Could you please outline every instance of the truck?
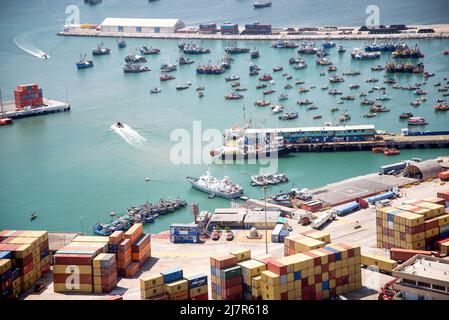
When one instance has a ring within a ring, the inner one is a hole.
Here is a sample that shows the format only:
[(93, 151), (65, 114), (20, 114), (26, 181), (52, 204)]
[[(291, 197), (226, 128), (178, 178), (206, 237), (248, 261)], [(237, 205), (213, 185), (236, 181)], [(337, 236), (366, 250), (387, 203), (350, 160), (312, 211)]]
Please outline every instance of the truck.
[(326, 222), (334, 220), (336, 216), (336, 214), (334, 210), (326, 210), (328, 211), (324, 211), (322, 214), (312, 221), (311, 226), (312, 228), (317, 229), (321, 228)]
[(360, 204), (355, 201), (339, 206), (333, 208), (333, 209), (338, 216), (343, 216), (348, 214), (359, 210), (360, 208)]

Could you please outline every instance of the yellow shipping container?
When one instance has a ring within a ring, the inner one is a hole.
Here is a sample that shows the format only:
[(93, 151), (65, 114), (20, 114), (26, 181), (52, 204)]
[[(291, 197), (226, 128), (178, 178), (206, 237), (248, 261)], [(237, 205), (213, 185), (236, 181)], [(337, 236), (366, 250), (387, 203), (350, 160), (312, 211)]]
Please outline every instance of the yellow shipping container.
[(446, 215), (443, 215), (439, 217), (438, 218), (440, 228), (442, 225), (449, 224), (449, 214), (444, 214)]
[(397, 267), (397, 262), (386, 257), (375, 255), (363, 253), (361, 257), (361, 264), (367, 266), (375, 266), (379, 268), (380, 270), (390, 272), (390, 274), (393, 270), (393, 269)]
[(259, 275), (260, 276), (253, 277), (251, 283), (252, 288), (260, 288), (261, 284), (261, 276)]
[(302, 233), (301, 234), (307, 237), (313, 238), (313, 239), (321, 241), (327, 244), (331, 242), (330, 237), (330, 233), (325, 232), (317, 230), (312, 229), (313, 231), (314, 232), (310, 231), (306, 232), (306, 234)]
[(287, 282), (287, 285), (288, 291), (294, 290), (295, 286), (293, 281), (291, 282)]
[(288, 300), (294, 300), (294, 291), (292, 290), (293, 291), (288, 291)]
[(237, 258), (237, 262), (239, 262), (251, 259), (251, 250), (249, 249), (243, 249), (239, 250), (235, 250), (230, 252), (229, 253)]
[(77, 266), (73, 265), (54, 265), (53, 268), (53, 273), (58, 274), (72, 274), (76, 272), (83, 275), (88, 274), (92, 274), (92, 267), (87, 265), (81, 265)]
[(12, 280), (12, 285), (13, 289), (20, 288), (22, 283), (21, 277), (18, 277), (18, 278), (13, 281)]
[(144, 290), (156, 287), (163, 286), (164, 282), (163, 277), (161, 274), (151, 274), (147, 275), (144, 275), (140, 277), (140, 288)]
[(10, 269), (11, 269), (11, 259), (0, 259), (0, 274), (2, 274), (6, 271)]
[(188, 281), (186, 280), (181, 280), (166, 284), (165, 285), (165, 289), (166, 293), (171, 294), (176, 294), (176, 293), (188, 290)]
[(425, 237), (428, 238), (429, 238), (439, 235), (439, 227), (435, 228), (425, 231)]
[(403, 215), (405, 219), (405, 225), (409, 227), (412, 227), (420, 225), (424, 223), (424, 217), (421, 215), (416, 214), (411, 212), (406, 212), (408, 213), (404, 213)]
[(196, 297), (196, 296), (208, 293), (208, 285), (206, 284), (204, 285), (199, 287), (193, 288), (189, 290), (189, 296), (192, 297)]
[(65, 283), (54, 283), (54, 291), (57, 292), (61, 292), (63, 293), (68, 292), (87, 293), (93, 292), (93, 288), (92, 284), (80, 284), (76, 286), (74, 285), (68, 285)]
[(248, 260), (237, 263), (242, 267), (243, 276), (244, 275), (246, 279), (250, 279), (255, 276), (260, 275), (262, 272), (266, 270), (266, 264), (256, 260)]
[(440, 245), (440, 250), (442, 254), (448, 255), (449, 253), (449, 241), (445, 242)]
[(32, 250), (36, 249), (36, 247), (39, 251), (39, 242), (37, 238), (23, 237), (13, 237), (8, 239), (8, 243), (13, 244), (27, 244), (31, 246)]
[(297, 250), (301, 252), (307, 252), (316, 249), (325, 247), (325, 243), (322, 241), (311, 238), (305, 237), (306, 238), (296, 240), (295, 243), (295, 250)]
[(272, 286), (276, 286), (280, 284), (280, 276), (270, 271), (266, 270), (261, 273), (261, 281), (265, 283)]

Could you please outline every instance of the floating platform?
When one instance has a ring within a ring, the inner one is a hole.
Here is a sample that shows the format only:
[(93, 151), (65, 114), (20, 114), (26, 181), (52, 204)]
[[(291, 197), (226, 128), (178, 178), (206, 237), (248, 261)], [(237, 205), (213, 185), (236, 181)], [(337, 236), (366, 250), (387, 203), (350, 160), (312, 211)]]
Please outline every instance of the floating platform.
[(30, 107), (26, 107), (22, 109), (16, 109), (15, 102), (13, 101), (3, 102), (3, 108), (4, 112), (2, 114), (0, 111), (0, 117), (5, 117), (15, 119), (55, 113), (63, 112), (67, 112), (71, 110), (70, 104), (64, 102), (43, 98), (44, 103), (42, 106)]

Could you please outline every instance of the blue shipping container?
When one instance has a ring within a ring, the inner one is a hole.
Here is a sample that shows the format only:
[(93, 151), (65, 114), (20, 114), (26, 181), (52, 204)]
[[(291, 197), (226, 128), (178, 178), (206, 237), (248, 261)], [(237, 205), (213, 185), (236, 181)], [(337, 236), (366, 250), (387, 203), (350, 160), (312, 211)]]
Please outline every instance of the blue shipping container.
[(370, 203), (374, 203), (382, 200), (394, 198), (396, 195), (394, 192), (390, 191), (391, 192), (387, 192), (370, 197), (365, 200)]
[(9, 251), (0, 251), (0, 259), (11, 259), (11, 252)]
[(164, 283), (169, 283), (184, 279), (183, 278), (183, 270), (179, 268), (175, 268), (165, 271), (161, 272), (161, 275), (163, 275), (164, 281)]
[(195, 275), (184, 278), (188, 281), (188, 285), (189, 289), (199, 287), (207, 284), (207, 275), (201, 274), (197, 274), (199, 275)]
[(334, 208), (338, 216), (342, 216), (360, 209), (360, 205), (357, 202), (353, 201), (355, 202), (350, 202), (350, 203), (335, 207)]
[(300, 280), (301, 278), (301, 271), (298, 271), (294, 272), (294, 280), (297, 281), (295, 280)]

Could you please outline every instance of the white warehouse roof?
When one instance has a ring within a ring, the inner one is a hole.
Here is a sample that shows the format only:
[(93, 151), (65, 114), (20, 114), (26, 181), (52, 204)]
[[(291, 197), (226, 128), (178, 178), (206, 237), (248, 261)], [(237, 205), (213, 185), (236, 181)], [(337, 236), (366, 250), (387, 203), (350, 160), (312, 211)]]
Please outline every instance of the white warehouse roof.
[(100, 24), (103, 26), (112, 26), (135, 27), (175, 27), (179, 22), (183, 22), (179, 19), (154, 19), (132, 18), (107, 18)]

